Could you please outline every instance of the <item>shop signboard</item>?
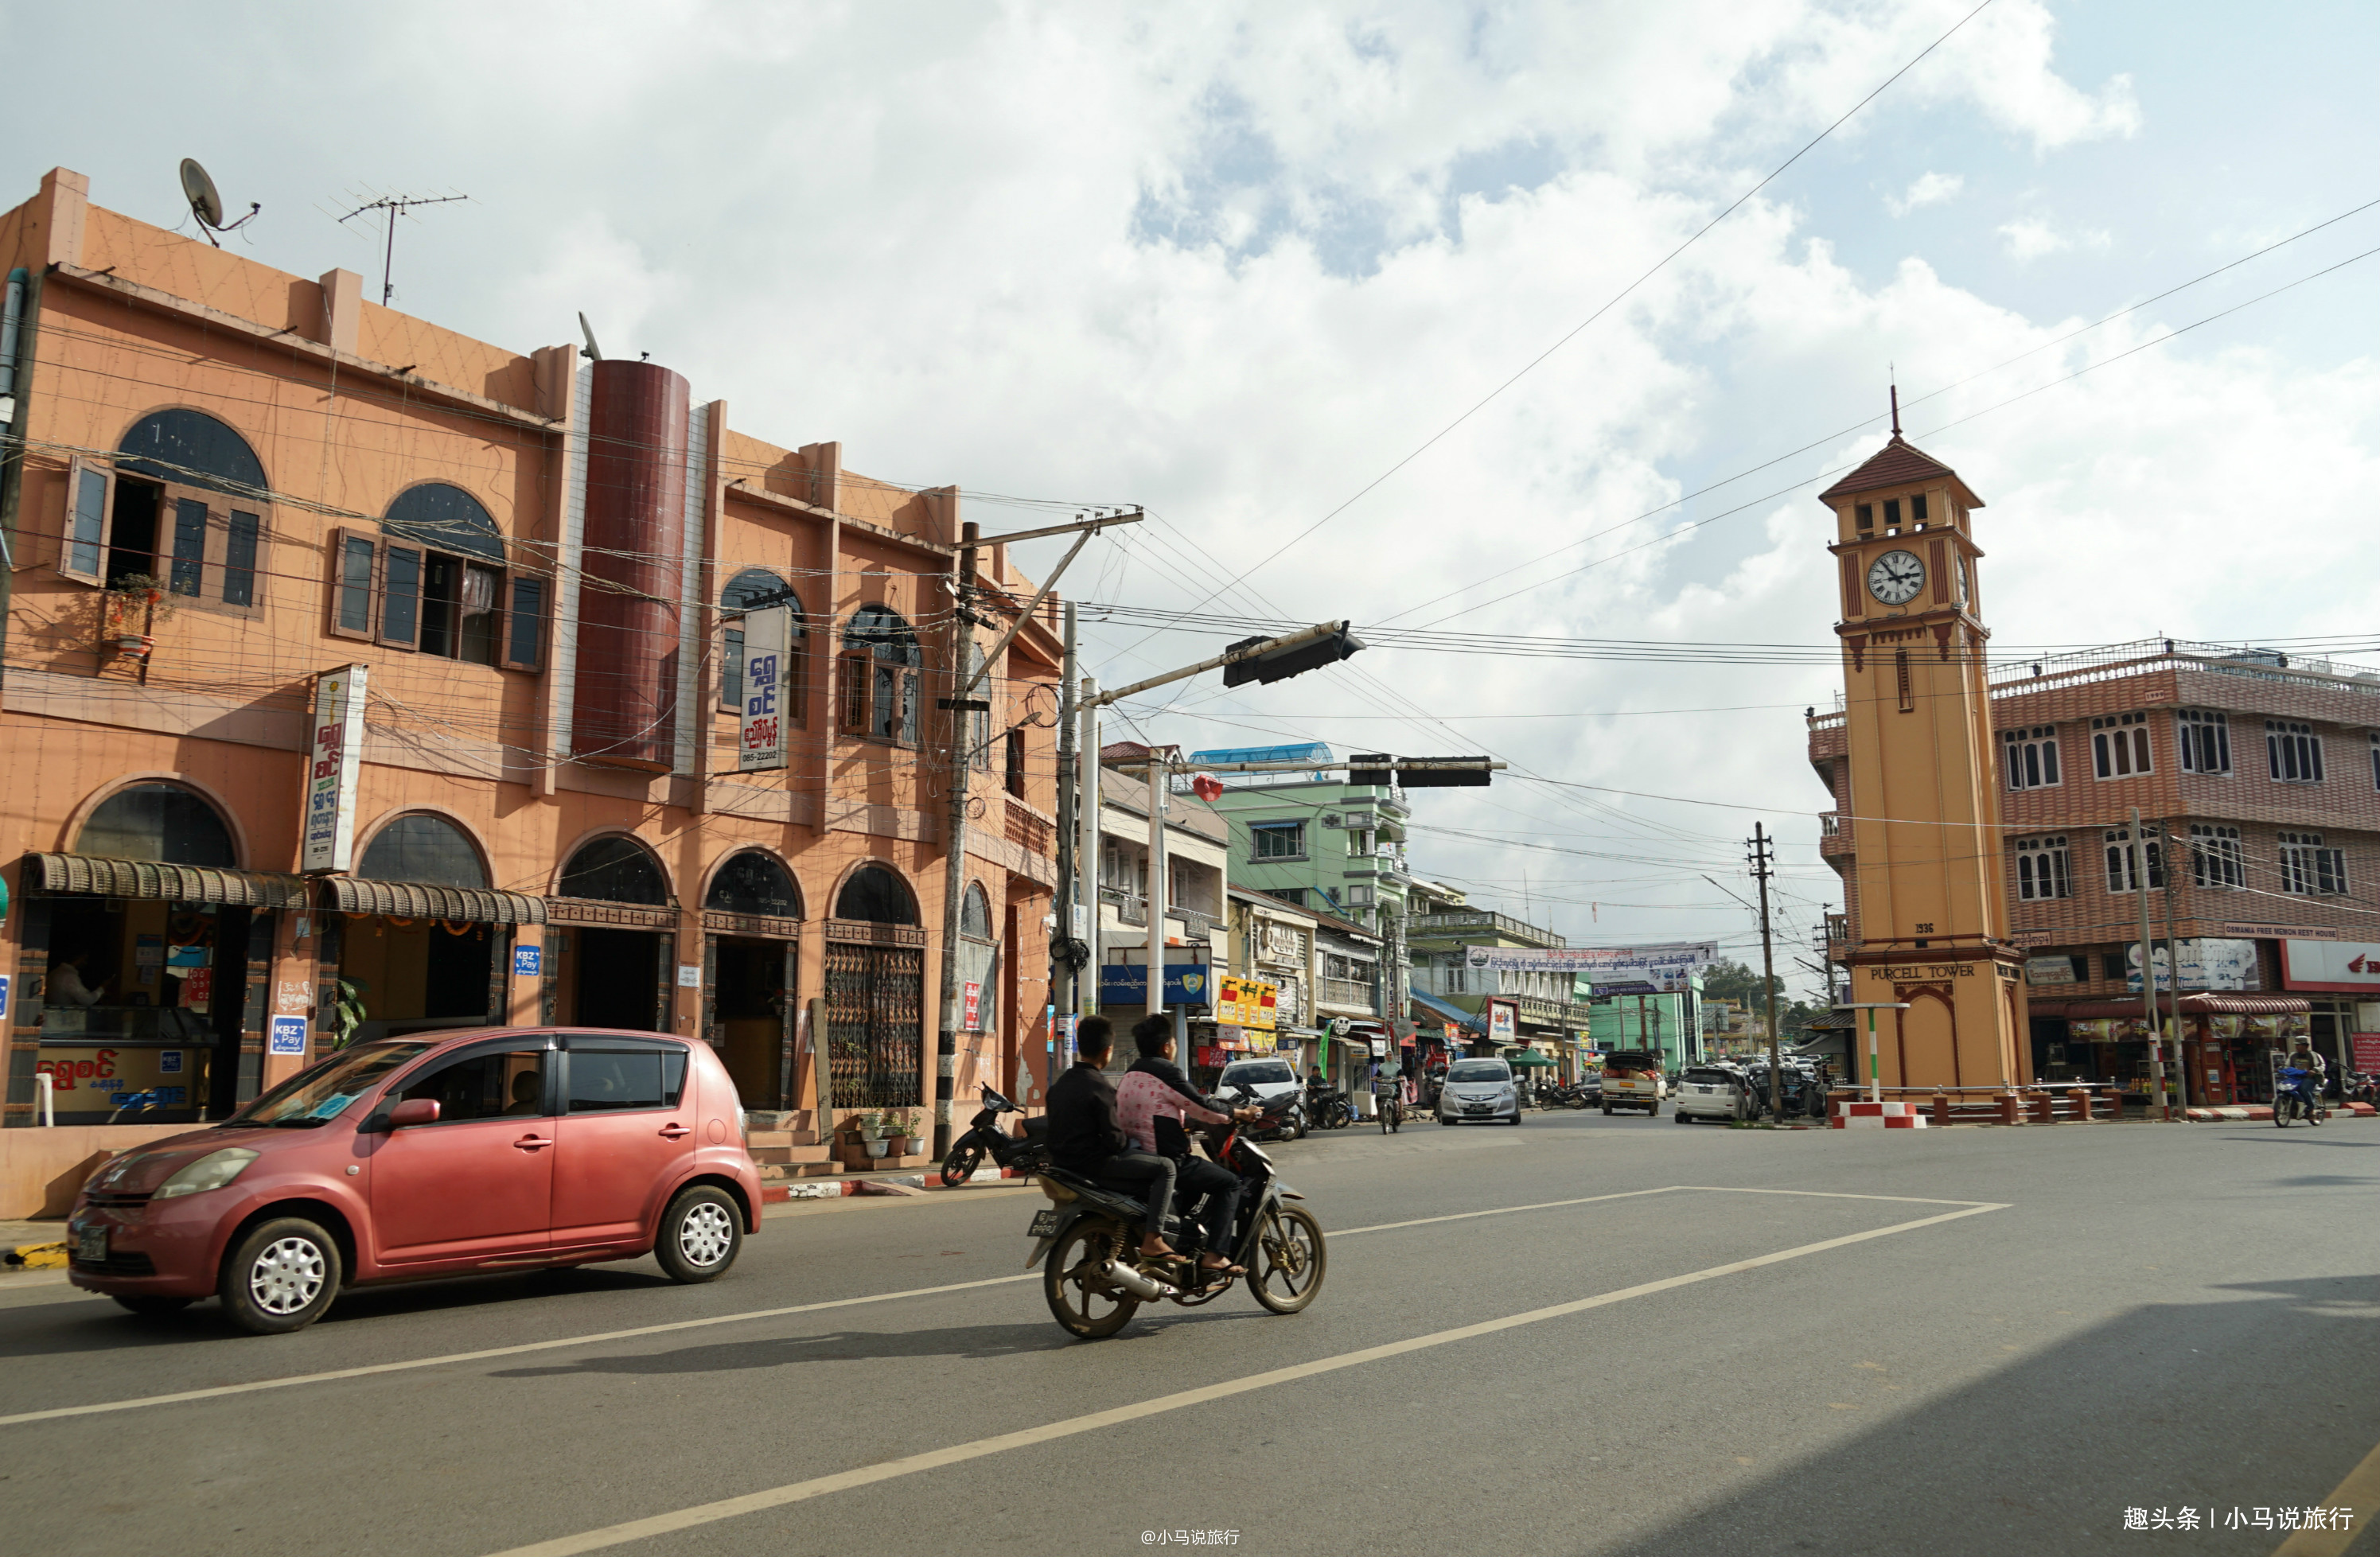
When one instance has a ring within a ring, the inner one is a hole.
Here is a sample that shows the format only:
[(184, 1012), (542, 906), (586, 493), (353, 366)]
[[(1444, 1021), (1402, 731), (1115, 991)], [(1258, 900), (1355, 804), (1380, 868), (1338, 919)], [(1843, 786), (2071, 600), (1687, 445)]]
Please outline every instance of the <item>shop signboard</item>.
[(1492, 1000), (1488, 1004), (1488, 1036), (1499, 1044), (1517, 1042), (1516, 1008), (1512, 1003)]
[(308, 1018), (300, 1016), (274, 1016), (270, 1018), (267, 1052), (271, 1054), (302, 1056), (306, 1052)]
[(516, 977), (539, 977), (541, 973), (541, 947), (532, 945), (516, 946), (513, 955), (513, 971)]
[(2380, 943), (2337, 941), (2316, 941), (2292, 937), (2281, 940), (2283, 984), (2288, 989), (2335, 991), (2380, 991)]
[(35, 1071), (51, 1077), (55, 1109), (60, 1113), (79, 1113), (120, 1106), (115, 1100), (148, 1089), (158, 1092), (160, 1108), (189, 1107), (191, 1087), (197, 1084), (204, 1068), (204, 1056), (183, 1050), (134, 1046), (43, 1045), (36, 1055)]
[(963, 1004), (962, 1025), (965, 1031), (981, 1031), (979, 1020), (982, 985), (980, 981), (965, 981), (963, 987)]
[(2380, 1033), (2353, 1032), (2349, 1035), (2353, 1065), (2356, 1070), (2370, 1074), (2380, 1074)]
[(1475, 945), (1466, 950), (1466, 966), (1473, 970), (1569, 974), (1588, 979), (1597, 995), (1674, 992), (1689, 990), (1691, 979), (1717, 957), (1715, 942), (1660, 943), (1628, 947), (1535, 950)]
[[(1207, 964), (1168, 963), (1161, 977), (1165, 1005), (1206, 1007), (1219, 991), (1221, 980), (1216, 970)], [(1138, 964), (1105, 964), (1099, 969), (1099, 1000), (1102, 1005), (1145, 1005), (1147, 1002), (1147, 969)]]
[(744, 772), (781, 769), (785, 766), (785, 738), (783, 699), (790, 631), (790, 607), (782, 606), (747, 613), (743, 619), (743, 699), (740, 715), (738, 770)]
[(317, 675), (302, 819), (301, 872), (343, 872), (352, 869), (357, 803), (369, 668), (357, 663)]
[(1253, 1029), (1270, 1031), (1278, 1027), (1279, 985), (1256, 979), (1223, 976), (1219, 980), (1220, 996), (1216, 1004), (1216, 1019)]
[(2036, 986), (2077, 983), (2071, 959), (2065, 955), (2030, 956), (2026, 963), (2026, 979), (2029, 985)]
[[(2255, 942), (2248, 940), (2222, 939), (2183, 939), (2179, 943), (2182, 990), (2230, 991), (2253, 990), (2261, 987)], [(2156, 988), (2162, 991), (2173, 989), (2168, 945), (2153, 942)], [(2127, 987), (2136, 994), (2142, 988), (2139, 943), (2127, 946)], [(2375, 976), (2374, 984), (2380, 986), (2380, 976)]]

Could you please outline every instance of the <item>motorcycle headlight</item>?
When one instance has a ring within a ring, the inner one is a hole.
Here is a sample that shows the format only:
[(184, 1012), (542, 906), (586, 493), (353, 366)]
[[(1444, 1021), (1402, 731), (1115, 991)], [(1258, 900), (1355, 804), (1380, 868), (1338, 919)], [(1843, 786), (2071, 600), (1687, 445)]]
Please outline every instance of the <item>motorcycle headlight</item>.
[(172, 1174), (154, 1193), (153, 1198), (162, 1199), (217, 1189), (231, 1184), (259, 1154), (257, 1150), (242, 1148), (225, 1148), (188, 1163)]

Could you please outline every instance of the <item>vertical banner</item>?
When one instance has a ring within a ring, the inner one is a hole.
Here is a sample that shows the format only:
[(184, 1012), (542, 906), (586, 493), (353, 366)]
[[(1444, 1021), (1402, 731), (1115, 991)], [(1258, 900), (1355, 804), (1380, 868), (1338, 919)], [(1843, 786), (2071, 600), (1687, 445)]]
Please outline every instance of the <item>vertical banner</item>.
[(786, 765), (783, 704), (790, 637), (790, 607), (779, 606), (745, 615), (738, 769), (743, 772), (781, 769)]
[(342, 872), (351, 870), (368, 674), (367, 667), (357, 663), (317, 675), (306, 784), (300, 870)]

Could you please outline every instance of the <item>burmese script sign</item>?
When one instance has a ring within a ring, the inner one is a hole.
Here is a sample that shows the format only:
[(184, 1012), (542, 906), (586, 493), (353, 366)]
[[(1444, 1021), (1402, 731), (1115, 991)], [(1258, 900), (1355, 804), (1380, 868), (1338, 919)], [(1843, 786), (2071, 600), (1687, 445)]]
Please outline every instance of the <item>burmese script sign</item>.
[(1467, 947), (1465, 964), (1470, 969), (1533, 973), (1564, 973), (1588, 978), (1597, 994), (1643, 994), (1682, 991), (1690, 988), (1690, 979), (1716, 958), (1716, 943), (1698, 942), (1622, 947), (1532, 950), (1492, 946)]
[(301, 872), (346, 871), (351, 870), (368, 674), (366, 666), (356, 664), (318, 675), (305, 783)]

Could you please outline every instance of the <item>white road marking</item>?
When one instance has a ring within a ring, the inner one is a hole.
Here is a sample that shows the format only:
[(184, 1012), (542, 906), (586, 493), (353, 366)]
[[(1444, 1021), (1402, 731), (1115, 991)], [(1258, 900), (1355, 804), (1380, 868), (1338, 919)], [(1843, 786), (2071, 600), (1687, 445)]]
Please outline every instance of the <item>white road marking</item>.
[(1361, 1349), (1101, 1411), (505, 1551), (493, 1557), (565, 1557), (692, 1528), (893, 1478), (1102, 1429), (1232, 1396), (1568, 1316), (1801, 1258), (2007, 1208), (1998, 1203), (1968, 1203), (1964, 1209), (1821, 1241), (1544, 1308)]
[[(91, 1416), (291, 1387), (502, 1358), (543, 1351), (959, 1292), (1039, 1279), (1037, 1271), (1021, 1274), (762, 1309), (424, 1357), (70, 1406), (56, 1407), (0, 1416), (0, 1428), (78, 1417)], [(1829, 1198), (1895, 1200), (1917, 1198), (1822, 1195), (1818, 1192), (1781, 1190), (1738, 1190), (1724, 1186), (1670, 1186), (1471, 1211), (1328, 1232), (1330, 1238), (1662, 1194), (1683, 1192), (1795, 1194)], [(1916, 1203), (1983, 1206), (1978, 1202), (1925, 1200)]]

